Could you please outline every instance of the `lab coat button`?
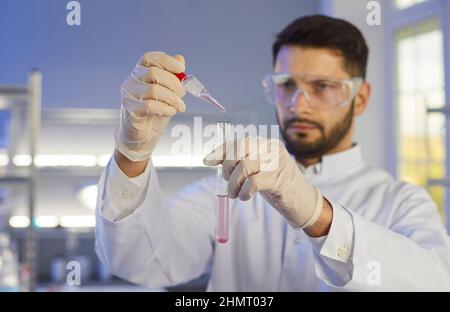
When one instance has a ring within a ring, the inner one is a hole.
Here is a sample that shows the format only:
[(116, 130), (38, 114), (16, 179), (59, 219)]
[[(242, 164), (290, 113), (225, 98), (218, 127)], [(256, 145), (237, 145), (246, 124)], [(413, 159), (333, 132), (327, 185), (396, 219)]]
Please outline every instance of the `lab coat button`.
[(347, 256), (348, 251), (346, 247), (339, 247), (337, 251), (337, 255), (342, 258), (345, 258), (343, 257)]
[(303, 240), (301, 236), (297, 235), (294, 240), (295, 245), (296, 244), (300, 244)]
[(127, 189), (123, 189), (121, 193), (121, 197), (125, 199), (128, 199), (132, 197), (132, 193), (128, 190)]

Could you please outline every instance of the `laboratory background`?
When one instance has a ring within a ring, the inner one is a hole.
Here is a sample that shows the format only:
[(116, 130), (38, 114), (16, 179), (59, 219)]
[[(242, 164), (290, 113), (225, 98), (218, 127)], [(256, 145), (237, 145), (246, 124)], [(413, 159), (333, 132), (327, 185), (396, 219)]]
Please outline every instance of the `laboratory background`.
[[(445, 0), (239, 0), (217, 1), (197, 0), (183, 1), (169, 0), (81, 0), (77, 1), (55, 0), (1, 0), (0, 5), (0, 291), (101, 291), (105, 290), (142, 291), (205, 290), (208, 275), (186, 284), (166, 289), (148, 289), (130, 284), (110, 274), (100, 262), (94, 251), (94, 235), (97, 182), (114, 149), (114, 131), (119, 126), (120, 85), (145, 51), (162, 51), (185, 56), (188, 71), (198, 77), (228, 110), (227, 117), (232, 123), (277, 125), (273, 106), (264, 99), (261, 78), (272, 70), (271, 46), (277, 33), (294, 19), (304, 15), (324, 14), (345, 19), (355, 24), (364, 34), (370, 48), (368, 78), (373, 90), (368, 109), (357, 121), (356, 141), (361, 144), (365, 160), (375, 166), (383, 168), (399, 179), (424, 186), (438, 205), (444, 223), (450, 212), (450, 158), (446, 157), (450, 144), (447, 118), (450, 113), (450, 2)], [(173, 118), (153, 157), (164, 195), (169, 196), (184, 186), (216, 172), (202, 164), (202, 155), (193, 150), (189, 155), (172, 154), (170, 129), (179, 123), (193, 128), (194, 118), (200, 118), (205, 125), (217, 121), (217, 110), (188, 95), (185, 99), (187, 111)], [(71, 24), (67, 17), (78, 4), (79, 23)], [(81, 272), (79, 284), (70, 274)]]

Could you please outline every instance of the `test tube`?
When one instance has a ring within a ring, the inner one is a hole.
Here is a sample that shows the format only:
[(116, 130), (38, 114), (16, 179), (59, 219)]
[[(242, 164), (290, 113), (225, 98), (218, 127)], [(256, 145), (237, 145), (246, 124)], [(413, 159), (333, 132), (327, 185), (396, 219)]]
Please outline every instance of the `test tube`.
[[(229, 205), (228, 186), (228, 182), (223, 178), (222, 173), (223, 167), (221, 164), (217, 166), (217, 185), (216, 192), (217, 196), (216, 203), (217, 220), (216, 237), (216, 241), (221, 244), (228, 242), (229, 238)], [(217, 122), (217, 136), (219, 140), (219, 145), (227, 141), (230, 134), (231, 123), (227, 122)]]

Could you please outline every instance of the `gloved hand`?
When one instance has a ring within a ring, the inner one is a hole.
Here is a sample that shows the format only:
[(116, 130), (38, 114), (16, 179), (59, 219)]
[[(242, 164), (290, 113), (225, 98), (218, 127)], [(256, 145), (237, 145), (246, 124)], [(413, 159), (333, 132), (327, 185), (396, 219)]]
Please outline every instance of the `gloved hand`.
[(272, 205), (280, 214), (284, 216), (293, 228), (306, 228), (314, 224), (321, 214), (323, 207), (323, 198), (319, 189), (308, 182), (305, 178), (294, 160), (289, 154), (281, 141), (277, 140), (258, 137), (238, 139), (224, 143), (204, 158), (204, 164), (210, 166), (223, 165), (223, 178), (228, 181), (228, 193), (231, 198), (238, 198), (244, 201), (249, 200), (255, 192), (260, 192), (264, 199)]
[(121, 87), (121, 105), (120, 128), (115, 132), (116, 147), (119, 151), (132, 161), (138, 161), (148, 159), (153, 151), (160, 136), (166, 127), (171, 117), (178, 112), (185, 112), (185, 106), (182, 97), (186, 94), (182, 84), (175, 74), (185, 71), (184, 57), (180, 55), (173, 57), (162, 52), (149, 52), (144, 54), (128, 78), (123, 83)]

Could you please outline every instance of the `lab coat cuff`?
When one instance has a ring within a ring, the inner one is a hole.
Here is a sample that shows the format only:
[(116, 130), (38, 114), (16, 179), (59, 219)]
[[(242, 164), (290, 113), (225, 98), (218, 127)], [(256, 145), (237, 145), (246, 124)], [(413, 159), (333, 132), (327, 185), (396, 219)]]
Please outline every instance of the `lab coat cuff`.
[(327, 236), (319, 238), (309, 238), (313, 246), (314, 254), (315, 272), (318, 277), (327, 284), (337, 288), (344, 287), (352, 280), (354, 273), (354, 266), (352, 260), (352, 254), (354, 231), (352, 214), (345, 208), (331, 201), (330, 203), (333, 208), (333, 218), (330, 230)]
[(311, 239), (313, 246), (320, 255), (339, 262), (342, 263), (347, 263), (351, 262), (353, 246), (354, 228), (352, 214), (347, 209), (342, 206), (332, 202), (331, 203), (333, 210), (333, 217), (330, 230), (327, 236), (317, 239)]
[[(152, 165), (150, 160), (145, 170), (142, 174), (138, 176), (133, 178), (129, 178), (119, 167), (113, 156), (112, 156), (109, 167), (108, 190), (108, 195), (111, 199), (111, 203), (118, 203), (122, 207), (135, 206), (135, 204), (141, 196), (148, 183), (149, 179), (150, 171), (149, 169)], [(121, 211), (124, 209), (118, 209)]]
[(126, 175), (120, 168), (117, 163), (113, 155), (110, 160), (109, 167), (109, 183), (114, 184), (121, 186), (125, 186), (131, 190), (136, 190), (138, 191), (146, 187), (149, 179), (151, 161), (150, 159), (143, 173), (136, 177), (131, 178)]
[(116, 221), (121, 220), (133, 213), (142, 201), (146, 187), (148, 184), (150, 173), (151, 161), (147, 166), (144, 172), (140, 175), (138, 177), (132, 178), (127, 177), (123, 171), (119, 167), (113, 156), (112, 156), (108, 165), (107, 174), (106, 193), (105, 200), (107, 203), (101, 211), (102, 216), (111, 221)]
[(132, 211), (128, 213), (125, 217), (121, 217), (124, 213), (112, 207), (110, 203), (106, 205), (99, 206), (103, 208), (107, 206), (107, 209), (96, 209), (96, 227), (100, 226), (105, 229), (112, 228), (117, 230), (120, 229), (125, 229), (126, 232), (130, 227), (136, 229), (137, 229), (137, 225), (140, 229), (142, 228), (139, 219), (138, 213)]
[(111, 198), (107, 194), (107, 184), (109, 179), (110, 167), (111, 159), (107, 167), (103, 172), (99, 180), (98, 187), (98, 193), (96, 207), (96, 227), (100, 226), (117, 228), (120, 227), (124, 224), (126, 224), (125, 220), (120, 220), (120, 223), (117, 217), (123, 212), (111, 204)]

